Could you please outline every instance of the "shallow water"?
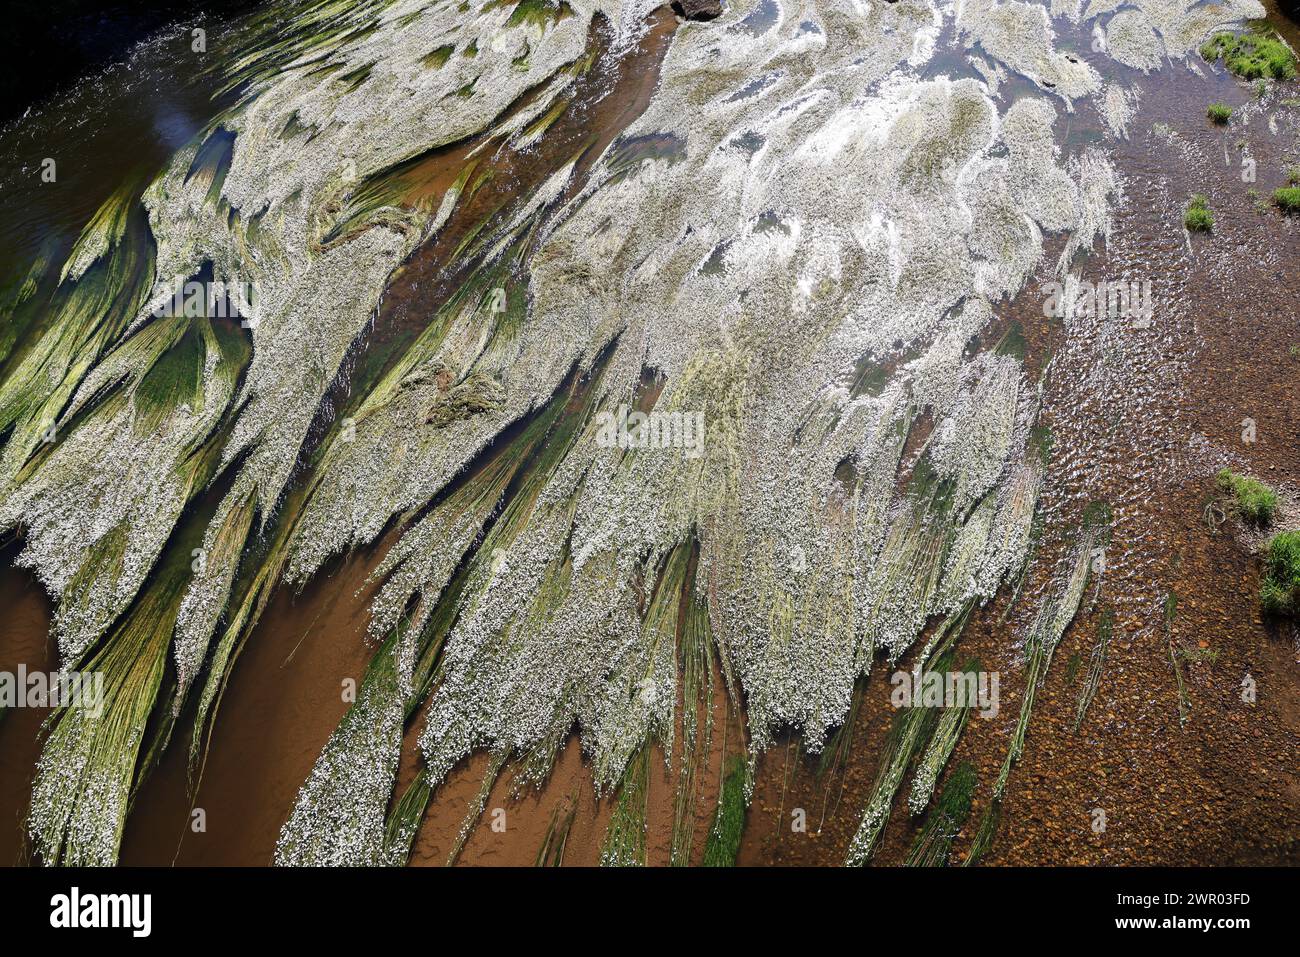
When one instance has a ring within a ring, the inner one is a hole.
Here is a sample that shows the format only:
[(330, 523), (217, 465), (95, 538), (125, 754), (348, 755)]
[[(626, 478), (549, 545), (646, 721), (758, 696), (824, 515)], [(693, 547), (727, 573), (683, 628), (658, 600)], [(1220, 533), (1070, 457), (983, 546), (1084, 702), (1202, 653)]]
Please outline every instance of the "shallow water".
[[(1198, 761), (1198, 786), (1186, 788), (1173, 812), (1183, 822), (1200, 796), (1216, 807), (1239, 801), (1268, 834), (1285, 832), (1298, 815), (1296, 800), (1266, 808), (1254, 794), (1235, 793), (1222, 757), (1170, 728), (1172, 676), (1161, 643), (1160, 608), (1169, 590), (1192, 596), (1177, 642), (1213, 641), (1222, 654), (1212, 669), (1190, 669), (1200, 730), (1220, 736), (1238, 720), (1228, 688), (1242, 667), (1294, 693), (1296, 680), (1258, 619), (1245, 630), (1224, 619), (1250, 614), (1248, 587), (1216, 600), (1224, 575), (1246, 575), (1249, 561), (1222, 541), (1201, 542), (1194, 511), (1220, 465), (1246, 466), (1294, 486), (1295, 375), (1287, 347), (1300, 336), (1293, 264), (1298, 236), (1295, 222), (1255, 208), (1240, 179), (1239, 138), (1247, 139), (1265, 197), (1295, 157), (1298, 113), (1277, 90), (1258, 107), (1249, 86), (1216, 71), (1197, 78), (1176, 62), (1150, 75), (1106, 61), (1105, 77), (1142, 91), (1127, 139), (1114, 139), (1090, 100), (1058, 113), (1055, 139), (1063, 159), (1105, 142), (1125, 191), (1107, 243), (1074, 261), (1081, 277), (1150, 279), (1155, 285), (1154, 325), (1142, 331), (1086, 319), (1063, 323), (1041, 315), (1043, 268), (1014, 300), (997, 302), (986, 342), (1017, 321), (1026, 341), (1026, 377), (1048, 370), (1042, 416), (1054, 439), (1040, 510), (1050, 529), (1069, 529), (1091, 500), (1109, 502), (1116, 519), (1100, 598), (1122, 628), (1093, 708), (1108, 715), (1105, 729), (1079, 741), (1057, 726), (1072, 694), (1061, 674), (1067, 652), (1086, 651), (1098, 608), (1089, 606), (1057, 654), (1007, 806), (1015, 837), (995, 850), (995, 862), (1184, 862), (1199, 852), (1220, 860), (1248, 852), (1231, 837), (1235, 818), (1211, 811), (1179, 839), (1154, 843), (1169, 796), (1130, 782), (1117, 792), (1096, 781), (1095, 768), (1141, 783)], [(354, 597), (376, 555), (363, 553), (328, 566), (297, 601), (282, 589), (237, 663), (197, 800), (210, 814), (207, 835), (188, 835), (183, 756), (177, 747), (140, 794), (122, 849), (126, 863), (178, 862), (266, 863), (296, 792), (345, 707), (336, 691), (341, 677), (358, 676), (368, 658), (364, 604)], [(136, 52), (141, 69), (103, 78), (74, 93), (72, 126), (50, 114), (0, 138), (11, 157), (0, 257), (6, 276), (16, 276), (46, 242), (60, 260), (95, 207), (125, 176), (150, 176), (214, 114), (209, 83), (171, 81), (193, 66), (163, 37)], [(547, 132), (542, 150), (497, 148), (491, 156), (498, 173), (435, 239), (417, 249), (390, 287), (357, 360), (355, 385), (377, 375), (458, 282), (449, 254), (481, 216), (534, 190), (574, 149), (596, 134), (561, 202), (576, 196), (594, 157), (647, 108), (674, 24), (662, 11), (636, 54), (622, 63), (601, 61), (575, 102)], [(763, 757), (755, 807), (776, 810), (771, 828), (753, 811), (741, 861), (841, 859), (864, 799), (886, 714), (881, 700), (866, 709), (844, 798), (824, 840), (794, 848), (780, 827), (790, 763), (780, 747)], [(595, 804), (570, 740), (554, 782), (527, 811), (526, 836), (499, 848), (481, 826), (465, 850), (469, 859), (526, 863), (553, 808), (582, 789), (583, 860), (592, 863), (609, 807)], [(1050, 537), (1018, 603), (1004, 625), (1005, 591), (981, 615), (963, 644), (1012, 675), (1022, 666), (1018, 647), (1038, 602), (1053, 587), (1052, 563), (1070, 544)], [(461, 765), (441, 791), (417, 843), (416, 862), (440, 863), (486, 762), (480, 755)], [(1285, 768), (1297, 742), (1293, 713), (1270, 703), (1254, 716), (1251, 759), (1288, 794), (1296, 787)], [(411, 169), (410, 203), (445, 193), (477, 141), (437, 149)], [(1066, 823), (1061, 808), (1081, 800), (1116, 802), (1132, 824), (1103, 847)], [(6, 580), (30, 614), (7, 640), (20, 659), (44, 644), (38, 592), (15, 572)], [(1186, 237), (1181, 228), (1182, 207), (1189, 192), (1208, 192), (1217, 215), (1214, 238)], [(984, 776), (997, 772), (1007, 728), (977, 728), (963, 745)], [(979, 75), (941, 33), (923, 77)], [(757, 37), (780, 22), (781, 6), (765, 0), (736, 28)], [(1014, 73), (998, 84), (998, 110), (1042, 89)], [(0, 727), (0, 740), (29, 764), (34, 727)], [(761, 99), (768, 86), (758, 77), (736, 81), (726, 103)], [(1239, 110), (1227, 132), (1210, 127), (1203, 110), (1213, 100)], [(1089, 32), (1057, 20), (1062, 49), (1088, 50)], [(59, 155), (57, 184), (34, 179), (42, 149)], [(921, 418), (902, 454), (913, 465), (931, 433)], [(699, 273), (725, 278), (729, 261), (721, 241)], [(888, 831), (885, 859), (901, 860), (905, 822)], [(1243, 417), (1254, 419), (1260, 439), (1244, 449), (1237, 437)], [(1049, 239), (1046, 264), (1054, 264), (1062, 244)], [(403, 757), (408, 773), (415, 744), (408, 732)], [(666, 845), (657, 841), (651, 863), (662, 863)], [(5, 792), (0, 813), (19, 797)], [(502, 783), (490, 800), (506, 802)]]

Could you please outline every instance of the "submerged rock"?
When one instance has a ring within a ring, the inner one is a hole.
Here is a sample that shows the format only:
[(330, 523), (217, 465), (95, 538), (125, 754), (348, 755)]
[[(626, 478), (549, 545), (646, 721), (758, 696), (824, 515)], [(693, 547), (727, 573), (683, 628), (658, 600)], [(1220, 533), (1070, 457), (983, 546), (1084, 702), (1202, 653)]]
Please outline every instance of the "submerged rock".
[(700, 21), (711, 21), (721, 15), (723, 8), (720, 0), (674, 0), (671, 6), (675, 13), (687, 20)]

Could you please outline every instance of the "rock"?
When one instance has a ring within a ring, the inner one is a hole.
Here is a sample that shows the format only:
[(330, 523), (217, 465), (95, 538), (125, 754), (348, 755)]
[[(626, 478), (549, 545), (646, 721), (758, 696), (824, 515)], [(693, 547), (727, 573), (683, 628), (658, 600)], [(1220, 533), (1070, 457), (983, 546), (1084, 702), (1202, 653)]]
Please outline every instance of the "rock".
[(675, 13), (687, 20), (700, 21), (711, 21), (720, 15), (723, 9), (720, 0), (673, 0), (671, 7)]

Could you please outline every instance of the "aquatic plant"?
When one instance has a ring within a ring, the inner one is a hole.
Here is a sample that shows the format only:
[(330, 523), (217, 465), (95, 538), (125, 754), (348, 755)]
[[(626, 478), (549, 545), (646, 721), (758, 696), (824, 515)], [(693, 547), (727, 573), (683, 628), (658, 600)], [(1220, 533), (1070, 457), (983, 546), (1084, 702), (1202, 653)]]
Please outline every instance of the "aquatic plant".
[(1285, 531), (1277, 534), (1269, 541), (1266, 553), (1260, 597), (1262, 608), (1269, 614), (1283, 616), (1295, 616), (1300, 613), (1300, 531)]
[[(929, 804), (938, 780), (954, 751), (968, 720), (973, 701), (965, 701), (962, 706), (948, 707), (943, 711), (925, 751), (919, 760), (914, 774), (912, 789), (908, 803), (912, 814), (920, 814)], [(976, 681), (980, 669), (978, 661), (972, 659), (958, 672)]]
[(1283, 212), (1290, 213), (1300, 212), (1300, 187), (1294, 186), (1277, 188), (1273, 194), (1273, 201)]
[(1184, 215), (1184, 225), (1190, 231), (1208, 232), (1212, 230), (1214, 223), (1213, 211), (1208, 207), (1208, 198), (1203, 194), (1195, 194), (1191, 199)]
[(977, 864), (992, 845), (1001, 819), (1002, 797), (1012, 770), (1023, 752), (1026, 734), (1038, 690), (1047, 672), (1059, 641), (1075, 619), (1096, 566), (1098, 550), (1102, 552), (1109, 541), (1113, 517), (1109, 504), (1095, 500), (1085, 508), (1071, 553), (1062, 559), (1051, 590), (1044, 598), (1034, 619), (1024, 645), (1026, 657), (1025, 686), (1018, 720), (999, 774), (992, 787), (990, 803), (982, 818), (963, 864), (968, 867)]
[[(615, 802), (601, 857), (608, 863), (644, 863), (649, 767), (657, 747), (674, 768), (671, 862), (691, 863), (699, 818), (708, 818), (704, 862), (735, 863), (758, 756), (781, 734), (842, 768), (861, 696), (876, 665), (910, 656), (926, 671), (951, 665), (969, 616), (1007, 584), (1018, 601), (1044, 534), (1037, 503), (1051, 459), (1030, 337), (1014, 329), (987, 346), (1001, 309), (1042, 268), (1059, 272), (1107, 238), (1121, 183), (1105, 147), (1058, 148), (1057, 120), (1084, 99), (1102, 98), (1115, 131), (1137, 103), (1059, 45), (1042, 7), (971, 2), (953, 36), (983, 66), (958, 80), (921, 69), (934, 11), (911, 3), (872, 5), (818, 35), (756, 17), (720, 50), (715, 27), (680, 30), (661, 70), (640, 48), (651, 0), (496, 0), (483, 4), (324, 1), (273, 6), (250, 17), (211, 66), (228, 99), (161, 171), (122, 183), (65, 251), (43, 253), (13, 281), (16, 319), (0, 337), (0, 528), (25, 531), (22, 561), (56, 597), (60, 663), (102, 669), (111, 693), (101, 718), (60, 711), (45, 742), (28, 826), (43, 861), (112, 863), (133, 792), (183, 719), (195, 780), (235, 666), (277, 590), (305, 585), (345, 553), (367, 556), (370, 658), (355, 701), (329, 737), (283, 826), (274, 857), (279, 864), (402, 864), (447, 774), (475, 753), (488, 760), (450, 857), (455, 859), (502, 773), (522, 788), (542, 784), (575, 728), (597, 793)], [(898, 714), (849, 856), (869, 860), (909, 773), (909, 811), (929, 816), (916, 861), (945, 860), (969, 776), (959, 767), (935, 799), (969, 714), (912, 709)], [(1035, 691), (1082, 597), (1087, 571), (1072, 555), (1026, 639), (1026, 697), (995, 796), (1022, 749)], [(1159, 12), (1163, 41), (1124, 10), (1110, 21), (1118, 58), (1146, 69), (1254, 5), (1235, 0), (1214, 11)], [(157, 287), (176, 277), (257, 289), (245, 315), (156, 316)], [(538, 862), (561, 863), (573, 810), (552, 820)], [(418, 772), (399, 789), (401, 744), (420, 714)], [(1006, 99), (996, 89), (1007, 70), (1032, 78), (1034, 94)], [(621, 67), (647, 88), (605, 98)], [(1059, 262), (1044, 262), (1047, 234), (1065, 237)], [(632, 415), (675, 428), (610, 429)], [(1084, 522), (1090, 548), (1107, 522)], [(991, 841), (997, 800), (979, 833)], [(709, 772), (719, 736), (724, 767)]]
[(1268, 208), (1266, 204), (1262, 201), (1260, 191), (1254, 187), (1249, 187), (1246, 191), (1246, 196), (1251, 202), (1257, 213), (1267, 212)]
[(439, 69), (445, 65), (455, 51), (455, 46), (448, 44), (444, 44), (431, 51), (422, 58), (422, 62), (426, 65), (432, 68)]
[(708, 833), (702, 864), (707, 867), (729, 867), (734, 865), (742, 837), (749, 785), (749, 773), (744, 760), (739, 756), (733, 755), (729, 757), (712, 823)]
[(1232, 109), (1224, 104), (1220, 103), (1212, 103), (1207, 110), (1207, 115), (1210, 120), (1216, 124), (1222, 125), (1228, 122), (1232, 114)]
[(1182, 649), (1180, 653), (1183, 660), (1193, 663), (1206, 663), (1213, 665), (1217, 662), (1220, 655), (1219, 649), (1207, 646), (1199, 646)]
[[(679, 866), (691, 865), (696, 823), (696, 810), (703, 768), (712, 749), (715, 709), (714, 705), (715, 677), (718, 665), (707, 606), (694, 589), (686, 590), (684, 586), (695, 570), (685, 566), (699, 558), (693, 541), (688, 548), (680, 548), (673, 554), (680, 569), (674, 569), (674, 559), (670, 556), (668, 568), (673, 569), (673, 575), (662, 580), (659, 587), (670, 600), (656, 603), (655, 608), (662, 608), (661, 627), (669, 623), (662, 619), (671, 613), (675, 628), (680, 604), (686, 603), (681, 626), (680, 657), (682, 664), (682, 704), (681, 717), (682, 735), (677, 786), (674, 801), (673, 830), (670, 863)], [(670, 601), (673, 594), (678, 596), (678, 602)]]
[[(871, 860), (889, 818), (895, 796), (913, 762), (921, 755), (939, 722), (940, 709), (914, 704), (896, 711), (882, 749), (880, 762), (860, 824), (850, 843), (846, 861), (848, 866), (863, 866)], [(952, 660), (952, 650), (948, 649), (941, 653), (925, 671), (935, 673), (941, 680)], [(929, 778), (922, 786), (927, 800), (933, 788), (933, 779), (938, 776), (932, 772)], [(944, 716), (966, 712), (965, 708), (944, 709)], [(951, 749), (943, 746), (944, 760)], [(950, 730), (948, 737), (956, 740)]]
[(1109, 539), (1111, 518), (1109, 508), (1103, 503), (1091, 503), (1086, 512), (1078, 543), (1065, 565), (1066, 571), (1055, 592), (1047, 597), (1035, 618), (1025, 645), (1026, 658), (1026, 685), (1019, 718), (1007, 755), (993, 789), (995, 801), (1000, 798), (1013, 767), (1023, 751), (1024, 739), (1038, 688), (1049, 668), (1056, 647), (1065, 631), (1074, 620), (1093, 572), (1095, 558), (1093, 550), (1104, 546)]
[(566, 809), (563, 805), (557, 806), (552, 816), (536, 858), (535, 865), (539, 867), (546, 866), (558, 867), (563, 865), (568, 838), (577, 814), (577, 802), (571, 802)]
[(1200, 48), (1201, 56), (1209, 62), (1217, 62), (1221, 57), (1225, 65), (1231, 72), (1245, 79), (1271, 78), (1276, 79), (1293, 79), (1297, 74), (1295, 56), (1287, 45), (1270, 31), (1236, 35), (1226, 32), (1217, 33)]
[(1216, 476), (1216, 485), (1231, 496), (1233, 506), (1238, 515), (1247, 523), (1258, 526), (1265, 526), (1271, 523), (1277, 508), (1278, 501), (1276, 492), (1256, 479), (1234, 473), (1227, 469), (1222, 469)]
[(648, 749), (643, 749), (627, 766), (601, 851), (601, 866), (632, 866), (645, 864), (645, 849), (649, 754)]
[(952, 842), (968, 820), (978, 776), (975, 767), (968, 762), (962, 762), (953, 770), (910, 849), (904, 862), (907, 866), (940, 867), (947, 864)]
[(1107, 608), (1102, 614), (1098, 624), (1097, 637), (1090, 655), (1088, 670), (1077, 701), (1073, 728), (1076, 732), (1082, 723), (1099, 686), (1101, 674), (1104, 667), (1107, 651), (1112, 637), (1114, 625), (1114, 614), (1112, 609)]

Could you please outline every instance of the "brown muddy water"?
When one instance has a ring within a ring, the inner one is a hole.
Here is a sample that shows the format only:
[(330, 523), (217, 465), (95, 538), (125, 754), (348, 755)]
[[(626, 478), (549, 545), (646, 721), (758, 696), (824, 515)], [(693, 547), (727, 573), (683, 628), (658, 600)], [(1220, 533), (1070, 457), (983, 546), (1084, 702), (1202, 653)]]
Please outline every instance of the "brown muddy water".
[[(49, 672), (57, 664), (54, 646), (48, 634), (53, 608), (43, 590), (31, 580), (31, 576), (12, 565), (19, 547), (13, 542), (0, 555), (4, 563), (0, 578), (0, 671), (14, 673), (21, 664), (31, 671)], [(49, 709), (14, 708), (0, 715), (0, 863), (19, 863), (23, 858), (23, 819), (39, 749), (37, 741), (41, 723), (49, 713)]]
[[(997, 308), (999, 329), (1018, 324), (1025, 340), (1027, 375), (1046, 374), (1043, 422), (1052, 432), (1052, 457), (1041, 506), (1049, 527), (1073, 527), (1089, 502), (1105, 501), (1115, 516), (1103, 574), (1062, 639), (1037, 695), (1023, 755), (1010, 774), (995, 841), (983, 861), (990, 864), (1200, 864), (1300, 862), (1300, 650), (1295, 633), (1260, 617), (1258, 541), (1233, 521), (1216, 520), (1214, 473), (1225, 466), (1259, 476), (1293, 499), (1288, 521), (1300, 525), (1300, 273), (1300, 220), (1283, 217), (1266, 199), (1300, 157), (1300, 82), (1279, 84), (1260, 101), (1251, 85), (1219, 73), (1194, 83), (1177, 67), (1147, 77), (1129, 138), (1112, 149), (1126, 193), (1108, 245), (1081, 265), (1085, 279), (1151, 279), (1156, 313), (1149, 329), (1045, 318), (1039, 282)], [(198, 791), (190, 795), (183, 733), (140, 789), (120, 853), (124, 864), (266, 864), (299, 788), (347, 706), (340, 691), (346, 678), (359, 680), (374, 649), (365, 641), (367, 576), (393, 537), (391, 533), (370, 550), (332, 562), (300, 595), (281, 588), (244, 647), (224, 695)], [(417, 251), (386, 297), (375, 341), (388, 348), (455, 286), (438, 266), (471, 225), (521, 195), (587, 143), (582, 169), (645, 108), (677, 21), (662, 9), (639, 49), (621, 64), (601, 54), (580, 102), (560, 116), (539, 153), (490, 152), (500, 170), (436, 241)], [(846, 765), (823, 777), (793, 739), (777, 744), (760, 759), (739, 859), (740, 864), (840, 864), (866, 803), (890, 717), (888, 668), (880, 662), (864, 689)], [(552, 823), (574, 811), (563, 863), (597, 864), (613, 802), (596, 796), (575, 733), (542, 788), (519, 791), (509, 769), (496, 780), (457, 861), (464, 864), (532, 865)], [(957, 648), (1001, 676), (1000, 711), (989, 721), (973, 716), (948, 766), (974, 764), (981, 782), (969, 820), (953, 841), (954, 862), (967, 852), (1018, 717), (1024, 686), (1022, 641), (1048, 589), (1053, 558), (1067, 553), (1069, 542), (1047, 538), (1020, 594), (1004, 592), (973, 616)], [(13, 566), (16, 544), (0, 551), (0, 670), (50, 668), (49, 601), (28, 573)], [(0, 861), (24, 862), (22, 822), (44, 714), (20, 708), (0, 718)], [(463, 762), (437, 790), (412, 853), (412, 864), (445, 864), (491, 762), (482, 754)], [(712, 753), (702, 769), (693, 859), (698, 861), (725, 756), (744, 748), (738, 721), (729, 720), (719, 678)], [(660, 750), (650, 756), (647, 863), (668, 863), (675, 782)], [(102, 163), (69, 172), (79, 200), (51, 218), (64, 246), (125, 169)], [(411, 178), (426, 192), (441, 193), (454, 179), (477, 142), (440, 150)], [(909, 818), (902, 791), (874, 861), (901, 864), (921, 823)], [(1076, 731), (1075, 716), (1085, 672), (1105, 619), (1114, 624), (1095, 697)], [(1086, 106), (1057, 124), (1063, 148), (1099, 141), (1101, 120)], [(1181, 214), (1192, 193), (1206, 193), (1216, 216), (1212, 236), (1186, 235)], [(404, 742), (398, 793), (415, 774), (418, 715)], [(162, 134), (136, 156), (142, 168), (159, 165), (177, 144)], [(166, 103), (123, 96), (116, 108), (137, 111), (141, 131)], [(1204, 109), (1215, 100), (1235, 108), (1227, 129), (1210, 125)], [(185, 127), (192, 136), (209, 104), (196, 93)], [(1256, 182), (1242, 182), (1243, 154), (1255, 160)], [(1247, 674), (1258, 689), (1254, 704), (1241, 700)], [(1300, 30), (1269, 13), (1296, 46)], [(33, 252), (25, 247), (0, 250), (11, 263)], [(791, 830), (792, 813), (806, 811), (807, 831)], [(203, 808), (206, 831), (192, 829), (192, 809)], [(489, 824), (497, 807), (505, 811), (504, 833)], [(1254, 421), (1254, 442), (1243, 442), (1244, 420)]]

